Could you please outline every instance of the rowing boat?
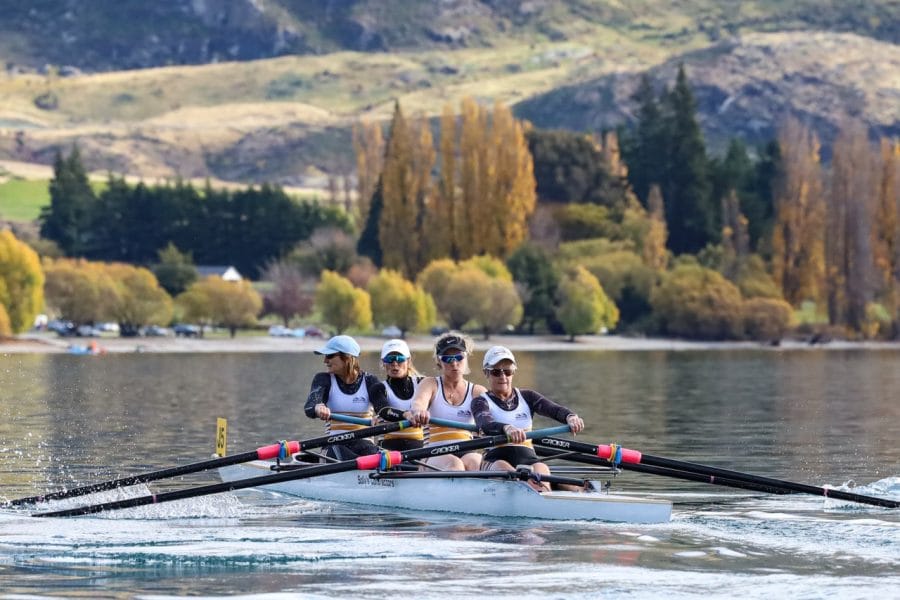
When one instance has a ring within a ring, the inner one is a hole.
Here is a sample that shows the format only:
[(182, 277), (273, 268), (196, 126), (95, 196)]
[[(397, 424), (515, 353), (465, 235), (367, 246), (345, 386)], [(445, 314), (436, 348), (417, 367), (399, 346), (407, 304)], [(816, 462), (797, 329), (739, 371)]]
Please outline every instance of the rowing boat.
[[(356, 504), (416, 511), (432, 511), (514, 518), (558, 520), (589, 520), (630, 523), (662, 523), (670, 521), (672, 506), (670, 501), (602, 492), (595, 484), (592, 490), (584, 492), (555, 491), (540, 493), (523, 482), (504, 479), (467, 477), (463, 474), (424, 479), (410, 477), (401, 472), (396, 473), (367, 470), (357, 470), (265, 485), (262, 489), (313, 500)], [(219, 468), (219, 473), (223, 482), (233, 482), (270, 473), (274, 462), (258, 460)]]

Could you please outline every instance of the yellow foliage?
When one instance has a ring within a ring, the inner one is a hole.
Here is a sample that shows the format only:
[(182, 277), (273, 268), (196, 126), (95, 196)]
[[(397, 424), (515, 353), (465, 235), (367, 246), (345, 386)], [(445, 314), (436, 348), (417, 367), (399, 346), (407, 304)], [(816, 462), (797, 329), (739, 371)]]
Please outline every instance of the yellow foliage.
[(12, 331), (10, 323), (9, 317), (3, 304), (0, 304), (0, 339), (7, 338), (12, 336)]
[(228, 328), (233, 335), (237, 328), (254, 324), (257, 316), (262, 308), (262, 299), (248, 280), (227, 281), (216, 275), (211, 275), (191, 285), (177, 300), (184, 309), (187, 318), (204, 323), (214, 323)]
[(367, 329), (371, 328), (372, 322), (372, 312), (370, 296), (366, 291), (354, 287), (350, 281), (335, 272), (327, 270), (322, 272), (321, 280), (316, 289), (315, 298), (315, 307), (322, 315), (325, 322), (333, 326), (338, 333), (342, 333), (350, 328)]
[(1, 230), (0, 235), (0, 303), (3, 307), (8, 321), (9, 328), (12, 333), (22, 332), (31, 327), (36, 316), (43, 310), (44, 300), (44, 275), (38, 255), (31, 247), (16, 238), (10, 230)]

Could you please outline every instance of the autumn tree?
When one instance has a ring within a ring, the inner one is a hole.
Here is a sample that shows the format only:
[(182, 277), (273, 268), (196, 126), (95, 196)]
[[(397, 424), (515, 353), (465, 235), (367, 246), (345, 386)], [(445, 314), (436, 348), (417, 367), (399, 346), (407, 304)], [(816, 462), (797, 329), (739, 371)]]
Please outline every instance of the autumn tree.
[(372, 313), (375, 323), (385, 326), (394, 325), (401, 330), (401, 338), (409, 331), (425, 330), (436, 318), (436, 308), (433, 300), (423, 288), (405, 279), (396, 271), (384, 269), (369, 280), (368, 289), (371, 300)]
[(44, 266), (45, 274), (45, 290), (46, 304), (53, 313), (77, 324), (89, 324), (113, 319), (112, 306), (117, 294), (115, 283), (107, 272), (102, 263), (90, 262), (83, 259), (59, 259), (54, 261), (46, 261)]
[(650, 301), (654, 314), (659, 320), (662, 331), (671, 335), (700, 339), (718, 340), (739, 338), (743, 332), (743, 301), (737, 287), (718, 272), (695, 263), (688, 262), (679, 265), (665, 275), (660, 283), (651, 294)]
[(668, 233), (665, 218), (665, 211), (663, 198), (658, 184), (652, 184), (649, 189), (647, 200), (649, 219), (649, 226), (644, 238), (642, 258), (647, 266), (657, 271), (664, 271), (668, 262), (668, 254), (666, 248)]
[(849, 122), (844, 124), (834, 145), (827, 199), (825, 248), (826, 270), (826, 286), (829, 321), (833, 324), (847, 325), (858, 332), (866, 318), (866, 306), (873, 298), (873, 275), (874, 261), (872, 253), (873, 208), (877, 197), (877, 168), (864, 126), (858, 122)]
[(798, 121), (790, 117), (779, 130), (778, 139), (781, 158), (773, 191), (775, 202), (775, 220), (772, 241), (772, 265), (773, 275), (785, 298), (792, 306), (797, 306), (806, 299), (818, 303), (822, 301), (825, 270), (824, 242), (825, 209), (819, 151), (819, 143), (817, 137)]
[(900, 142), (891, 143), (882, 138), (880, 145), (881, 158), (872, 239), (876, 274), (885, 308), (893, 324), (893, 337), (900, 336)]
[(722, 269), (723, 274), (732, 281), (736, 280), (738, 274), (749, 255), (750, 249), (750, 241), (748, 231), (748, 220), (741, 212), (739, 199), (736, 191), (732, 188), (727, 195), (722, 198), (722, 246), (724, 254)]
[(151, 324), (165, 324), (171, 321), (173, 313), (172, 299), (160, 285), (152, 272), (145, 268), (121, 263), (109, 263), (102, 266), (111, 280), (115, 289), (109, 312), (119, 325), (121, 334), (137, 331), (140, 327)]
[(397, 102), (391, 126), (382, 175), (382, 205), (379, 223), (379, 242), (381, 249), (383, 266), (397, 270), (410, 278), (422, 268), (423, 243), (425, 214), (432, 193), (431, 184), (431, 173), (435, 159), (435, 154), (429, 126), (422, 116), (411, 125), (404, 116), (401, 107)]
[(353, 126), (353, 145), (355, 152), (357, 176), (357, 187), (358, 197), (357, 208), (361, 224), (367, 221), (372, 197), (374, 193), (383, 168), (384, 156), (384, 142), (381, 124), (361, 121)]
[(339, 335), (350, 328), (367, 329), (372, 326), (372, 313), (370, 296), (366, 291), (354, 287), (351, 282), (337, 273), (327, 270), (323, 272), (315, 293), (315, 308), (322, 316), (325, 322), (332, 326)]
[(613, 329), (618, 322), (619, 314), (617, 307), (607, 296), (598, 280), (582, 266), (574, 266), (565, 272), (559, 284), (556, 317), (571, 341), (574, 341), (577, 335), (597, 333), (602, 327)]
[(194, 283), (175, 300), (184, 308), (186, 318), (204, 324), (216, 324), (227, 328), (231, 338), (235, 337), (238, 328), (254, 324), (262, 306), (262, 299), (248, 280), (227, 281), (216, 275), (211, 275)]
[(44, 275), (38, 255), (32, 248), (17, 238), (10, 230), (0, 230), (0, 302), (12, 333), (20, 333), (31, 327), (37, 314), (44, 308)]
[(272, 288), (264, 295), (263, 302), (266, 311), (279, 316), (282, 320), (285, 327), (289, 326), (290, 320), (297, 316), (304, 316), (311, 312), (313, 304), (313, 280), (304, 274), (298, 266), (283, 260), (270, 262), (264, 270), (263, 279), (272, 283)]

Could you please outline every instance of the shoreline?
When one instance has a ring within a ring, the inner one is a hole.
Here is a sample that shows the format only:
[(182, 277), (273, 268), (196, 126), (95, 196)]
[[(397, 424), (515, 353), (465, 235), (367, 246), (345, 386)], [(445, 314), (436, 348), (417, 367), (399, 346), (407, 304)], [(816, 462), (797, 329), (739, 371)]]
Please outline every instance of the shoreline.
[[(59, 354), (70, 353), (70, 346), (86, 346), (93, 341), (107, 354), (138, 353), (295, 353), (312, 352), (326, 342), (321, 338), (284, 338), (261, 335), (257, 336), (192, 338), (166, 337), (122, 338), (117, 337), (85, 338), (63, 338), (47, 333), (31, 333), (0, 341), (0, 354)], [(570, 342), (566, 336), (546, 335), (507, 335), (495, 334), (487, 341), (480, 335), (473, 336), (476, 352), (482, 352), (493, 345), (504, 345), (514, 351), (689, 351), (734, 350), (778, 351), (795, 350), (900, 350), (900, 342), (844, 341), (838, 340), (812, 345), (800, 340), (784, 340), (778, 345), (746, 341), (709, 342), (662, 338), (645, 338), (614, 335), (583, 335)], [(436, 336), (415, 334), (407, 336), (406, 340), (411, 350), (417, 352), (431, 352)], [(381, 336), (354, 336), (364, 352), (377, 352), (388, 338)]]

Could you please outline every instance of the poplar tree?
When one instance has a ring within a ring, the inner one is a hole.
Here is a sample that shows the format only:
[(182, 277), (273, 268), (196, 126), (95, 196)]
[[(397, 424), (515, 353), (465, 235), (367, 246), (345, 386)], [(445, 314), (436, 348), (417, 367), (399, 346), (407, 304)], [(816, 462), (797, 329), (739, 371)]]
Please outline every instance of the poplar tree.
[(859, 121), (844, 124), (834, 145), (829, 188), (827, 198), (825, 249), (826, 253), (826, 283), (829, 323), (847, 325), (857, 331), (861, 329), (866, 316), (866, 306), (873, 296), (872, 286), (874, 261), (871, 248), (872, 210), (877, 195), (875, 165), (866, 130)]
[(413, 144), (412, 133), (398, 101), (390, 127), (390, 135), (387, 143), (384, 167), (382, 174), (382, 198), (383, 204), (379, 221), (379, 242), (382, 252), (382, 264), (386, 267), (399, 271), (407, 277), (411, 276), (408, 260), (409, 253), (418, 254), (418, 233), (416, 229), (417, 217), (415, 173), (413, 163)]
[(357, 190), (358, 194), (357, 209), (361, 223), (366, 223), (373, 195), (380, 177), (384, 161), (384, 141), (380, 124), (361, 121), (353, 126), (353, 144), (355, 152), (357, 171)]
[(31, 327), (37, 314), (43, 309), (44, 299), (44, 275), (38, 255), (32, 248), (20, 240), (10, 230), (0, 230), (0, 306), (5, 314), (11, 333), (20, 333)]
[(900, 335), (900, 296), (900, 220), (900, 165), (900, 142), (891, 143), (882, 138), (880, 145), (881, 160), (875, 211), (874, 227), (872, 233), (875, 265), (883, 302), (893, 324), (893, 337)]
[(796, 119), (789, 118), (779, 130), (778, 139), (781, 157), (774, 186), (775, 216), (772, 243), (772, 264), (773, 276), (784, 298), (795, 307), (805, 300), (822, 302), (825, 263), (824, 252), (824, 203), (818, 138)]
[(643, 241), (643, 263), (656, 271), (664, 271), (669, 260), (666, 248), (668, 233), (665, 218), (665, 212), (664, 201), (659, 186), (655, 184), (650, 186), (647, 198), (649, 225)]

